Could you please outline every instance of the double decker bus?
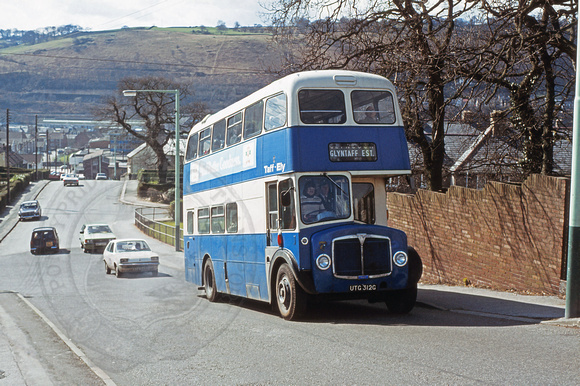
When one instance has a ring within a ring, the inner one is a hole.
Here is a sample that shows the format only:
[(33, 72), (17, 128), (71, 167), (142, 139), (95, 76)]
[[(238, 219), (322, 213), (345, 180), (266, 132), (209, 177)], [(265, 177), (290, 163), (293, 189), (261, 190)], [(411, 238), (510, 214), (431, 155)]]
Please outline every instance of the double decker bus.
[(277, 308), (283, 318), (291, 320), (303, 313), (310, 298), (331, 299), (363, 299), (385, 302), (391, 312), (406, 313), (414, 308), (422, 266), (418, 254), (408, 245), (405, 233), (387, 226), (386, 182), (389, 177), (410, 174), (410, 164), (406, 139), (394, 87), (390, 81), (378, 75), (342, 70), (322, 70), (295, 73), (278, 80), (196, 124), (189, 133), (184, 164), (183, 190), (185, 279), (204, 288), (207, 299), (214, 302), (222, 293), (270, 303)]

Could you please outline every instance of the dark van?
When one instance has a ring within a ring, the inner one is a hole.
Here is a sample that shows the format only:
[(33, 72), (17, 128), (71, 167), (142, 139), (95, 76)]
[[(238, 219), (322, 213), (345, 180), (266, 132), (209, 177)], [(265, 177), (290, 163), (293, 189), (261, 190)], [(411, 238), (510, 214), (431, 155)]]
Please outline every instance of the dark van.
[(59, 251), (59, 238), (56, 229), (53, 227), (42, 227), (38, 228), (35, 228), (32, 233), (30, 245), (30, 249), (32, 254), (51, 252), (55, 253)]

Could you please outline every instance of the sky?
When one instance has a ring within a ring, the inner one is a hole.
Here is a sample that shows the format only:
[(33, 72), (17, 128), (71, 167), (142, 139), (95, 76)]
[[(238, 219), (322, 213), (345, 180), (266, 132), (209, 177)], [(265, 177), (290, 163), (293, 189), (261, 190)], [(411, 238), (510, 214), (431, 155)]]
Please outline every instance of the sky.
[(79, 26), (86, 30), (96, 31), (129, 27), (147, 27), (151, 26), (164, 27), (201, 26), (212, 27), (217, 25), (219, 21), (225, 22), (227, 27), (233, 27), (236, 22), (243, 26), (252, 26), (256, 24), (269, 25), (264, 16), (265, 10), (260, 6), (261, 0), (0, 0), (0, 29), (36, 30), (48, 27), (57, 27), (71, 24)]

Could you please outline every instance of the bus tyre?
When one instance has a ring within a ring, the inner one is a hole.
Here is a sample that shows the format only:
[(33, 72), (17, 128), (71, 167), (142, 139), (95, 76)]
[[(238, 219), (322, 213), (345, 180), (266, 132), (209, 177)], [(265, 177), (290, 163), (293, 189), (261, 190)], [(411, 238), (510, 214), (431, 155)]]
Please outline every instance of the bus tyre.
[(418, 283), (422, 275), (423, 270), (422, 261), (419, 255), (413, 247), (408, 247), (409, 269), (408, 267), (409, 272), (408, 285), (410, 285)]
[(406, 314), (410, 312), (414, 307), (416, 302), (417, 294), (417, 287), (415, 287), (398, 290), (389, 292), (385, 300), (386, 305), (388, 309), (391, 313), (400, 314)]
[(276, 301), (280, 315), (286, 320), (294, 320), (303, 313), (306, 303), (305, 295), (303, 291), (297, 283), (293, 273), (289, 266), (286, 264), (282, 264), (277, 272), (276, 285)]
[(209, 259), (204, 263), (203, 274), (203, 278), (204, 286), (206, 297), (210, 302), (214, 302), (217, 298), (217, 291), (215, 281), (215, 277), (212, 263)]

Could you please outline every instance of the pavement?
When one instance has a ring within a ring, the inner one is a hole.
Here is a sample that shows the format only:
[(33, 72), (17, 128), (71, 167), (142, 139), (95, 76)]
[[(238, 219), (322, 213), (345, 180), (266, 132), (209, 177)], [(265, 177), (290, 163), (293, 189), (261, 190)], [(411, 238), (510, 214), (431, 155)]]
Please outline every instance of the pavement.
[[(580, 328), (580, 318), (565, 318), (565, 300), (554, 296), (533, 296), (471, 287), (419, 284), (417, 307), (429, 308), (490, 318), (506, 319), (527, 324), (540, 324), (570, 328)], [(19, 317), (10, 311), (17, 309), (23, 309), (37, 316), (45, 326), (59, 336), (68, 347), (71, 353), (77, 356), (85, 363), (89, 372), (97, 377), (102, 384), (114, 385), (113, 381), (97, 367), (68, 339), (37, 309), (21, 295), (0, 287), (0, 382), (8, 385), (53, 384), (51, 378), (31, 348), (29, 339), (18, 324)], [(137, 181), (127, 180), (124, 184), (118, 201), (128, 205), (158, 207), (166, 207), (166, 205), (144, 201), (137, 197)], [(0, 246), (5, 237), (18, 224), (18, 202), (0, 214)], [(35, 199), (49, 181), (40, 181), (31, 184), (18, 201)], [(175, 252), (175, 258), (167, 261), (184, 261), (179, 256), (180, 252)], [(20, 302), (25, 308), (9, 306), (15, 302)]]

